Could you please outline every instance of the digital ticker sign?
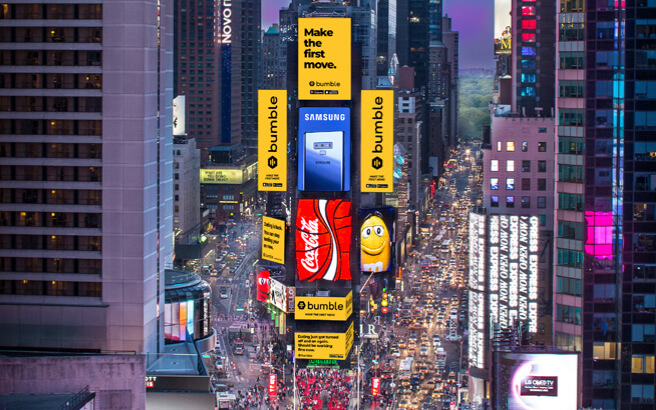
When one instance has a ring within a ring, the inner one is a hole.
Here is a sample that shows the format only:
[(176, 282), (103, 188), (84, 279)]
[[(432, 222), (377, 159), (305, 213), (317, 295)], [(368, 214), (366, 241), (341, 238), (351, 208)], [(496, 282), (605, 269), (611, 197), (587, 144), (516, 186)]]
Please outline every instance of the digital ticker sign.
[(501, 329), (509, 329), (521, 323), (527, 326), (528, 333), (536, 333), (538, 325), (538, 236), (539, 223), (538, 216), (493, 215), (489, 217), (489, 300), (490, 318), (493, 323), (497, 323)]
[(469, 331), (468, 356), (470, 366), (481, 369), (485, 368), (485, 347), (487, 342), (487, 338), (485, 333), (486, 323), (485, 280), (485, 271), (486, 267), (485, 258), (485, 238), (486, 216), (470, 212), (469, 219), (469, 312)]
[(298, 205), (296, 223), (296, 260), (298, 281), (311, 282), (318, 280), (336, 281), (341, 280), (351, 280), (350, 264), (351, 222), (351, 202), (342, 200), (310, 199), (298, 199)]

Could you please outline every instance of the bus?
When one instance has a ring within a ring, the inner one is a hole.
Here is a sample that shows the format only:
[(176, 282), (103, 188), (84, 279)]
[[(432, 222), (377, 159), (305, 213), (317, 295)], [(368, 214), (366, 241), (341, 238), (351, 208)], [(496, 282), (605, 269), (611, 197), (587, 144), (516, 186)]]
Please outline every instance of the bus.
[(244, 353), (244, 342), (240, 339), (236, 339), (234, 342), (234, 354), (237, 355), (243, 355)]
[(451, 240), (447, 239), (448, 240), (444, 240), (440, 246), (440, 251), (446, 253), (448, 253), (450, 250)]
[(409, 382), (412, 370), (413, 359), (412, 357), (408, 357), (404, 359), (403, 360), (399, 367), (399, 376), (400, 380)]

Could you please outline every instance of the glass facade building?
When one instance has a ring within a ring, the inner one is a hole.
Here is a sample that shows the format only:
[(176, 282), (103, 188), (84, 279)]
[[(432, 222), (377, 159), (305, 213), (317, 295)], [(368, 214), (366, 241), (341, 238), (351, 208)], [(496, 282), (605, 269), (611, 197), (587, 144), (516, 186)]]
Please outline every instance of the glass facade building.
[(656, 265), (654, 213), (655, 167), (652, 154), (655, 140), (656, 112), (655, 96), (649, 90), (655, 74), (656, 23), (650, 17), (656, 16), (656, 3), (645, 0), (633, 2), (613, 1), (609, 2), (561, 0), (559, 19), (558, 66), (558, 172), (556, 217), (559, 228), (556, 253), (557, 264), (555, 318), (555, 344), (582, 351), (582, 406), (609, 409), (654, 409), (654, 360), (656, 349), (654, 338), (656, 281), (654, 275)]
[(169, 344), (187, 341), (201, 340), (211, 336), (213, 332), (211, 325), (211, 288), (208, 283), (200, 279), (199, 275), (188, 272), (172, 270), (166, 270), (166, 282), (164, 316), (164, 329), (165, 343)]

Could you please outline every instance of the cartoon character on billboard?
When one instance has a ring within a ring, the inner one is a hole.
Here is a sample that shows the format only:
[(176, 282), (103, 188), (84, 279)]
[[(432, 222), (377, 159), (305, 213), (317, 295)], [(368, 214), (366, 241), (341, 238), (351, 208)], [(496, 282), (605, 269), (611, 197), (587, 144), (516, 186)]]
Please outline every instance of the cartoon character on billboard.
[(390, 269), (391, 255), (391, 244), (390, 231), (385, 222), (382, 214), (378, 211), (374, 211), (367, 216), (363, 222), (361, 228), (360, 242), (361, 246), (361, 271), (375, 273), (388, 271)]
[(269, 297), (269, 290), (270, 272), (263, 270), (258, 274), (256, 284), (256, 292), (258, 301), (266, 302)]

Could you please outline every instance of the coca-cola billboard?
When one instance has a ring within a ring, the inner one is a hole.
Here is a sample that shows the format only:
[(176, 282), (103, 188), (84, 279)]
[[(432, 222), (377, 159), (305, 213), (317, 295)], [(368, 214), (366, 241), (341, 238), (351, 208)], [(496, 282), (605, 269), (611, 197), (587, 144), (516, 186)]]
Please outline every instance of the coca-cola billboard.
[(296, 223), (296, 255), (298, 280), (310, 282), (321, 279), (330, 281), (345, 280), (351, 280), (351, 275), (349, 267), (349, 254), (351, 235), (351, 201), (338, 200), (310, 199), (299, 199)]

